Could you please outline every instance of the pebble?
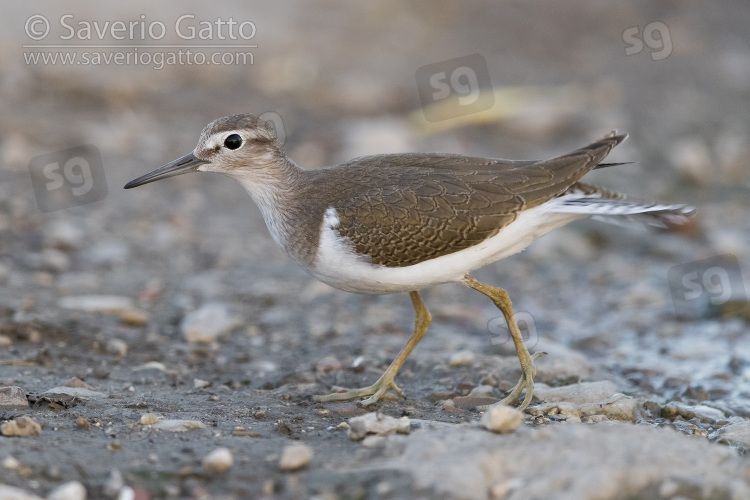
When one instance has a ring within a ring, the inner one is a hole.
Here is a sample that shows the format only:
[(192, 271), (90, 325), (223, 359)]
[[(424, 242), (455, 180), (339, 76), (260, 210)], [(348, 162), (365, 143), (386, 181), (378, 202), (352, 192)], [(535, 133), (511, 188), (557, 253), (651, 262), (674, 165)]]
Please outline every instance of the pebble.
[(451, 355), (448, 362), (449, 366), (470, 366), (474, 364), (476, 360), (476, 354), (472, 351), (466, 350), (462, 350), (464, 351), (459, 351)]
[(52, 247), (61, 250), (71, 250), (79, 247), (84, 239), (84, 230), (78, 225), (69, 220), (63, 219), (59, 220), (55, 220), (54, 224), (50, 224), (45, 233), (45, 246)]
[(697, 418), (702, 422), (709, 423), (713, 423), (726, 419), (725, 415), (721, 410), (704, 405), (689, 405), (677, 402), (672, 402), (667, 404), (661, 409), (660, 416), (671, 420), (678, 416), (680, 416), (686, 420)]
[(347, 432), (349, 438), (356, 441), (364, 439), (368, 435), (372, 434), (377, 435), (388, 435), (396, 433), (407, 434), (410, 432), (410, 422), (409, 418), (405, 416), (398, 419), (375, 412), (373, 412), (360, 416), (351, 418), (348, 422), (350, 427)]
[(558, 387), (552, 388), (546, 384), (540, 383), (535, 384), (534, 391), (534, 395), (545, 402), (551, 403), (564, 401), (578, 404), (599, 402), (607, 398), (618, 392), (618, 388), (613, 382), (607, 381), (598, 381), (596, 382), (586, 382)]
[(95, 243), (85, 250), (85, 257), (94, 264), (108, 266), (121, 265), (127, 262), (130, 252), (130, 248), (126, 243), (116, 240), (112, 239)]
[(142, 325), (148, 321), (148, 315), (135, 307), (132, 300), (128, 297), (124, 296), (108, 295), (80, 295), (63, 297), (58, 300), (58, 305), (60, 308), (90, 312), (98, 312), (115, 315), (121, 319), (124, 323), (135, 326)]
[(242, 325), (242, 318), (231, 313), (228, 306), (222, 303), (212, 302), (203, 305), (198, 309), (186, 315), (183, 319), (181, 325), (181, 330), (187, 341), (192, 343), (199, 342), (214, 342), (234, 328)]
[(115, 339), (108, 340), (105, 346), (105, 350), (107, 354), (118, 357), (122, 358), (126, 356), (128, 350), (128, 346), (126, 342), (120, 339)]
[(311, 460), (313, 456), (313, 450), (308, 446), (304, 444), (293, 444), (285, 447), (283, 451), (279, 464), (280, 470), (284, 472), (289, 472), (298, 470), (305, 467)]
[(0, 410), (17, 410), (29, 408), (29, 404), (24, 391), (21, 387), (13, 386), (9, 386), (5, 387), (0, 387)]
[(21, 489), (10, 486), (0, 484), (0, 499), (5, 500), (45, 500), (40, 497), (34, 494)]
[(223, 447), (218, 447), (204, 457), (202, 464), (203, 468), (208, 472), (212, 474), (221, 474), (233, 466), (233, 456), (230, 449)]
[(140, 423), (143, 425), (154, 425), (161, 419), (155, 414), (151, 413), (147, 413), (147, 414), (142, 415), (140, 419)]
[(194, 378), (193, 382), (194, 388), (199, 389), (209, 387), (212, 383), (209, 381), (197, 378)]
[(50, 389), (42, 393), (43, 396), (53, 398), (58, 398), (61, 396), (67, 396), (72, 398), (85, 399), (93, 399), (107, 397), (104, 393), (80, 387), (76, 387), (59, 386)]
[(86, 490), (83, 484), (77, 481), (71, 481), (61, 485), (48, 494), (47, 500), (86, 500), (87, 496)]
[(74, 376), (70, 378), (63, 384), (67, 387), (78, 388), (83, 388), (91, 390), (94, 390), (94, 387), (88, 384), (79, 378)]
[(0, 426), (0, 434), (11, 437), (30, 436), (36, 436), (41, 434), (42, 430), (40, 425), (33, 418), (26, 416), (21, 416), (17, 418), (6, 422)]
[(19, 469), (21, 465), (19, 461), (15, 458), (11, 456), (7, 456), (2, 462), (2, 467), (5, 469), (11, 470), (15, 470)]
[(0, 347), (7, 347), (13, 344), (12, 340), (9, 336), (1, 334), (0, 335)]
[[(596, 415), (600, 415), (610, 420), (614, 420), (634, 422), (638, 418), (641, 406), (635, 398), (624, 395), (620, 393), (616, 393), (607, 398), (596, 402), (576, 403), (568, 401), (561, 401), (553, 403), (545, 403), (536, 407), (541, 413), (546, 414), (552, 413), (564, 416), (568, 422), (580, 422), (582, 418)], [(587, 418), (586, 421), (593, 424), (598, 419)]]
[(385, 446), (386, 440), (386, 436), (370, 435), (364, 438), (361, 443), (363, 447), (370, 447), (372, 448)]
[(515, 408), (508, 406), (498, 406), (487, 409), (482, 416), (480, 422), (483, 427), (488, 430), (499, 433), (509, 433), (515, 431), (523, 421), (524, 414)]
[(59, 273), (67, 270), (70, 266), (70, 259), (68, 255), (59, 250), (49, 248), (37, 253), (31, 253), (26, 255), (24, 259), (26, 266), (34, 270), (41, 271), (47, 271)]
[(176, 432), (185, 432), (191, 430), (206, 428), (206, 425), (199, 421), (195, 420), (179, 420), (176, 419), (172, 420), (161, 420), (152, 426), (155, 429)]
[(742, 448), (750, 449), (750, 420), (738, 418), (732, 418), (729, 423), (715, 433), (711, 435), (712, 439), (716, 439), (718, 442)]

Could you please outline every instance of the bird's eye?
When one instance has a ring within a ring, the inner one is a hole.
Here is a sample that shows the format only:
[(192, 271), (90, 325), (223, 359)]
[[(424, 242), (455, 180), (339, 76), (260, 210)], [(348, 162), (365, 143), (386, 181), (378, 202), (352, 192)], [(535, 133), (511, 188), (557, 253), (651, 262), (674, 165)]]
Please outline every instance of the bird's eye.
[(230, 134), (225, 140), (224, 144), (227, 149), (234, 150), (238, 149), (242, 144), (242, 137), (238, 134)]

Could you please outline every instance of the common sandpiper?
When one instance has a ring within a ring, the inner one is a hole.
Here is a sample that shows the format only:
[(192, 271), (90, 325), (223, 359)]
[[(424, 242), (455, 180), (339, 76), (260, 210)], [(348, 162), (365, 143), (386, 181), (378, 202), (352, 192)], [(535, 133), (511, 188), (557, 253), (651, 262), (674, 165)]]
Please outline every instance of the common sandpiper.
[(582, 148), (546, 161), (519, 161), (434, 153), (389, 154), (360, 157), (342, 164), (311, 170), (303, 169), (287, 157), (271, 125), (251, 113), (220, 118), (205, 126), (194, 151), (128, 183), (126, 189), (189, 172), (221, 172), (239, 181), (259, 207), (273, 240), (299, 265), (317, 279), (343, 291), (366, 294), (409, 292), (417, 316), (413, 335), (380, 378), (368, 387), (314, 397), (318, 401), (337, 401), (365, 397), (361, 405), (375, 404), (389, 389), (404, 397), (394, 380), (397, 372), (427, 331), (432, 319), (418, 291), (437, 284), (459, 282), (489, 297), (504, 315), (521, 364), (521, 379), (499, 405), (510, 404), (526, 392), (519, 408), (524, 410), (532, 401), (536, 354), (530, 356), (515, 319), (510, 298), (504, 289), (479, 282), (468, 273), (525, 249), (535, 238), (572, 221), (589, 216), (638, 218), (647, 224), (668, 227), (685, 224), (695, 209), (685, 205), (626, 200), (625, 195), (579, 182), (589, 170), (619, 164), (601, 163), (612, 149), (628, 136), (614, 132)]

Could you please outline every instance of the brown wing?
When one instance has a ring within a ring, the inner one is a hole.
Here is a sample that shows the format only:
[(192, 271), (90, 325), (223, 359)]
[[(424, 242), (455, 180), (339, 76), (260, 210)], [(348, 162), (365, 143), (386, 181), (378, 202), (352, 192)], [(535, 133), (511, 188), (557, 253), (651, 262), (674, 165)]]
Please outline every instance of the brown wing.
[(328, 181), (335, 180), (336, 188), (333, 205), (339, 216), (338, 233), (352, 243), (358, 253), (369, 256), (374, 263), (391, 267), (408, 266), (473, 246), (496, 234), (515, 219), (522, 210), (539, 205), (563, 193), (600, 162), (625, 136), (610, 135), (602, 140), (563, 156), (546, 161), (491, 163), (495, 160), (458, 157), (451, 155), (390, 155), (362, 158), (348, 164), (326, 169)]

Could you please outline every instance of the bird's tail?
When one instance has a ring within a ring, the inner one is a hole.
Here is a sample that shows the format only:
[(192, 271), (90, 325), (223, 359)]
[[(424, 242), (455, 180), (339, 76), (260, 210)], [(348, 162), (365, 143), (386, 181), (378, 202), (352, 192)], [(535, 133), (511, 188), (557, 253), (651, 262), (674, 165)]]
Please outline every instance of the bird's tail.
[(572, 188), (552, 202), (549, 207), (550, 212), (588, 215), (595, 219), (614, 224), (631, 226), (636, 225), (640, 226), (644, 224), (663, 229), (674, 229), (689, 223), (691, 217), (695, 215), (696, 211), (694, 207), (682, 204), (666, 204), (626, 198), (623, 194), (581, 183), (577, 183)]

